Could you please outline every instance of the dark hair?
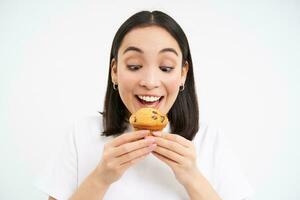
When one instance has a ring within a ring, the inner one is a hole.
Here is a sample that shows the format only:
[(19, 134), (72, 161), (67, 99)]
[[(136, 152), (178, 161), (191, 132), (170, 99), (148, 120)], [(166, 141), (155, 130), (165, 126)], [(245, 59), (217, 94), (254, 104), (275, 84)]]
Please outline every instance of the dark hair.
[(185, 89), (179, 93), (175, 101), (167, 115), (169, 119), (170, 123), (171, 132), (182, 136), (189, 140), (193, 139), (199, 128), (199, 114), (198, 105), (194, 81), (193, 66), (189, 45), (186, 36), (181, 28), (174, 19), (173, 19), (168, 15), (160, 11), (142, 11), (135, 14), (126, 20), (117, 31), (112, 43), (112, 46), (110, 56), (110, 65), (104, 106), (103, 119), (103, 124), (104, 128), (103, 135), (105, 136), (116, 135), (124, 132), (128, 125), (129, 112), (120, 97), (118, 91), (114, 90), (111, 77), (111, 65), (114, 58), (117, 62), (118, 56), (118, 51), (121, 45), (122, 40), (128, 32), (134, 28), (151, 26), (155, 25), (163, 28), (171, 34), (177, 41), (182, 52), (182, 66), (188, 61), (189, 67), (185, 83)]

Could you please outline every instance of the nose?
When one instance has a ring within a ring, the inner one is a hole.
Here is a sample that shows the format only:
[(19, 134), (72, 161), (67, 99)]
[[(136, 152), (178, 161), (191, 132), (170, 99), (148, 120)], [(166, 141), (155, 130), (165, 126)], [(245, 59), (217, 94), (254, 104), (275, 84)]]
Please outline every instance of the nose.
[(151, 69), (153, 70), (146, 70), (144, 74), (143, 72), (143, 77), (141, 77), (140, 84), (139, 82), (140, 86), (141, 86), (146, 88), (150, 90), (156, 88), (158, 88), (160, 86), (161, 82), (159, 76), (155, 71), (155, 70)]

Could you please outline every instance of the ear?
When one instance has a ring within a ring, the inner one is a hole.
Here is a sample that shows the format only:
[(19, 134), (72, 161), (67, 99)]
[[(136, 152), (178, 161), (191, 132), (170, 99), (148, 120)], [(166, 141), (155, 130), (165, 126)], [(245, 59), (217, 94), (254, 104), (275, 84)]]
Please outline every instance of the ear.
[(185, 82), (189, 68), (189, 63), (186, 61), (182, 68), (181, 75), (181, 82), (184, 86)]
[(110, 65), (111, 69), (111, 78), (113, 83), (117, 84), (117, 63), (114, 57), (111, 62), (111, 67)]

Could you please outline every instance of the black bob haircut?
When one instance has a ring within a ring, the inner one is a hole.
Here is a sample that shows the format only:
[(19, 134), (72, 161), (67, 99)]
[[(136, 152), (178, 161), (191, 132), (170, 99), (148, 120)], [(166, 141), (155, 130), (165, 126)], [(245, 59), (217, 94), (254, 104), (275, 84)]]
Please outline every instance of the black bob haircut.
[(193, 69), (193, 65), (189, 46), (187, 38), (185, 34), (177, 22), (170, 16), (160, 11), (141, 11), (128, 18), (120, 27), (116, 33), (112, 43), (110, 58), (110, 65), (104, 106), (103, 117), (104, 132), (101, 134), (105, 136), (118, 135), (124, 132), (128, 126), (128, 119), (130, 114), (126, 107), (122, 101), (118, 91), (114, 90), (111, 75), (111, 65), (114, 58), (117, 62), (118, 56), (118, 51), (125, 35), (134, 28), (153, 26), (158, 26), (163, 28), (171, 34), (178, 43), (182, 53), (182, 67), (187, 61), (189, 65), (189, 69), (186, 78), (184, 90), (179, 92), (175, 101), (167, 115), (169, 119), (170, 123), (171, 132), (180, 135), (189, 140), (192, 140), (198, 131), (199, 127), (199, 111), (195, 87)]

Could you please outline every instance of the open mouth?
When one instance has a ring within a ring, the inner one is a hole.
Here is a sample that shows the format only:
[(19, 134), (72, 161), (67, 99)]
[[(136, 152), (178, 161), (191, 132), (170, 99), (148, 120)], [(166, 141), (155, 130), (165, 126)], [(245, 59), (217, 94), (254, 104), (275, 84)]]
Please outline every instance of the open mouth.
[(157, 106), (161, 101), (164, 97), (165, 96), (149, 96), (135, 95), (136, 99), (137, 97), (138, 102), (142, 104), (143, 105), (153, 106)]

